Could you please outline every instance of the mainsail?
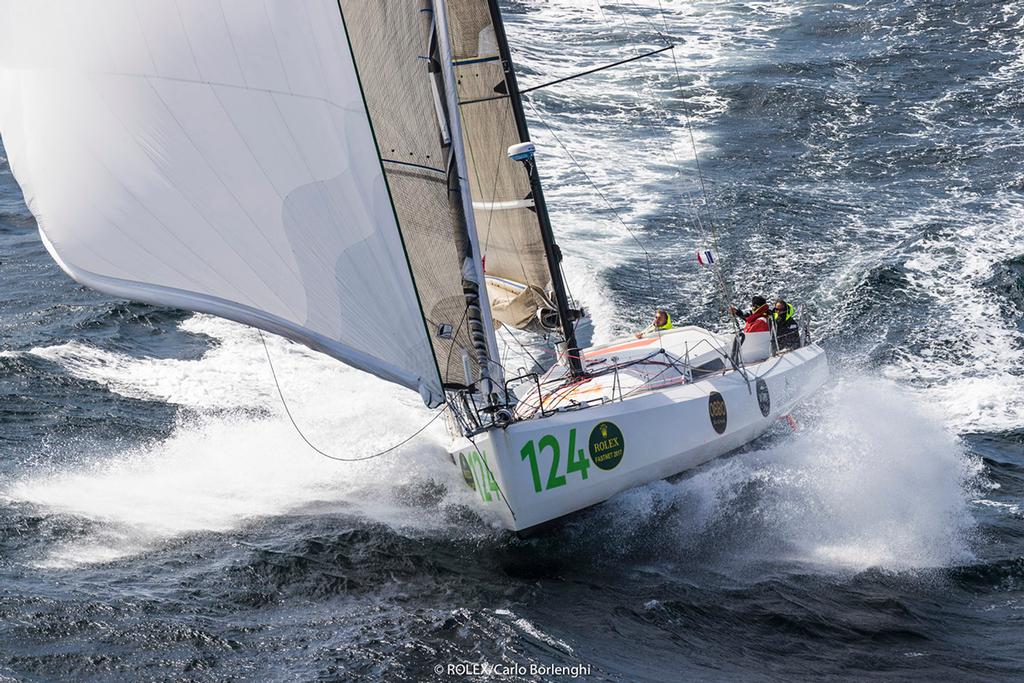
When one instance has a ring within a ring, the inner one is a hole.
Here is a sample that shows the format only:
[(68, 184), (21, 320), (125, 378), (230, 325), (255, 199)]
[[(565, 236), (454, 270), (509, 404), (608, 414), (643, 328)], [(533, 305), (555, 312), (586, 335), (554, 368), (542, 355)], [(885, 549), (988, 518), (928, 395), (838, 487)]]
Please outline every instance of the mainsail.
[[(579, 370), (573, 323), (559, 265), (561, 256), (554, 242), (540, 184), (532, 158), (526, 166), (506, 154), (511, 146), (530, 140), (502, 19), (496, 0), (444, 0), (451, 39), (474, 210), (496, 320), (515, 327), (527, 327), (532, 313), (551, 303), (546, 292), (551, 290), (574, 372)], [(510, 295), (510, 289), (502, 285), (502, 279), (523, 285), (517, 295)]]
[(487, 360), (487, 332), (482, 324), (486, 311), (476, 291), (480, 280), (471, 232), (466, 220), (447, 107), (444, 98), (445, 89), (432, 3), (428, 0), (343, 0), (339, 1), (397, 217), (444, 387), (464, 387), (484, 374), (495, 374), (499, 369)]
[[(10, 162), (50, 253), (76, 281), (115, 295), (218, 315), (281, 334), (388, 380), (419, 390), (430, 406), (444, 401), (444, 386), (469, 384), (485, 370), (494, 342), (479, 333), (488, 316), (467, 303), (480, 280), (451, 165), (443, 102), (435, 94), (430, 65), (431, 20), (421, 1), (313, 0), (154, 0), (147, 2), (95, 0), (6, 0), (0, 3), (0, 129)], [(545, 281), (542, 264), (526, 257), (531, 282)], [(488, 265), (515, 260), (496, 247)], [(521, 184), (504, 186), (500, 197), (523, 194)], [(522, 250), (533, 254), (534, 237)]]
[(506, 150), (521, 140), (510, 98), (489, 99), (497, 92), (507, 92), (506, 80), (489, 3), (485, 0), (446, 0), (459, 97), (460, 101), (485, 100), (461, 108), (470, 184), (472, 188), (473, 206), (487, 274), (543, 289), (549, 286), (551, 279), (529, 178), (520, 163), (509, 159)]

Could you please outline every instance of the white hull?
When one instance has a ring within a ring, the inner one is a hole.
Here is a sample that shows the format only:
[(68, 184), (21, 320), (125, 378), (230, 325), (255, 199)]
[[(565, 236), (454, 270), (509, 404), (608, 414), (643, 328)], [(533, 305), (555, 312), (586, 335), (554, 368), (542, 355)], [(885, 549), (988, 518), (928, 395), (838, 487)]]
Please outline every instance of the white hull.
[(639, 393), (577, 410), (570, 410), (513, 423), (504, 429), (493, 429), (473, 437), (472, 443), (464, 437), (457, 438), (449, 452), (489, 518), (514, 531), (524, 531), (601, 502), (622, 491), (689, 470), (737, 448), (760, 436), (777, 420), (824, 383), (828, 376), (828, 362), (822, 349), (814, 344), (754, 363), (746, 362), (744, 374), (732, 369), (698, 379)]

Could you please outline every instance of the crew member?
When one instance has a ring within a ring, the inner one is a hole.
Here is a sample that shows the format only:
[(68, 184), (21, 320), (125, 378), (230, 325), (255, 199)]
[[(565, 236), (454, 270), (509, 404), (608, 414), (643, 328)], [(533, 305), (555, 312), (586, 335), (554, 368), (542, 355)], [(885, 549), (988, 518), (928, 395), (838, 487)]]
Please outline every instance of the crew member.
[(663, 309), (657, 309), (653, 322), (641, 331), (635, 334), (635, 338), (641, 338), (645, 335), (657, 331), (664, 331), (672, 329), (671, 317), (667, 311)]
[(730, 313), (739, 317), (745, 321), (745, 326), (743, 331), (746, 333), (761, 332), (766, 332), (770, 331), (768, 317), (770, 313), (766, 299), (761, 296), (757, 295), (752, 297), (751, 304), (753, 309), (748, 313), (744, 312), (734, 306), (730, 306), (728, 310)]
[(800, 333), (793, 306), (780, 297), (773, 303), (773, 318), (775, 323), (778, 345), (780, 350), (788, 350), (798, 348), (800, 344)]

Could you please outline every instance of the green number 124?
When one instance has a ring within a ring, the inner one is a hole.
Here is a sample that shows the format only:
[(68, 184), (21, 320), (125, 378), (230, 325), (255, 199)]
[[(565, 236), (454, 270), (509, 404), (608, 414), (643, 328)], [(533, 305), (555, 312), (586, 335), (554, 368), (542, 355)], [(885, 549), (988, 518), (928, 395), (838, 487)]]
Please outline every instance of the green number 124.
[[(535, 491), (539, 492), (560, 487), (566, 485), (566, 476), (574, 472), (579, 472), (583, 480), (587, 480), (590, 463), (583, 449), (576, 450), (576, 428), (569, 431), (568, 458), (565, 474), (560, 474), (560, 446), (556, 437), (550, 434), (543, 437), (535, 444), (532, 440), (527, 442), (521, 449), (521, 459), (529, 461)], [(552, 455), (546, 483), (543, 487), (538, 461), (538, 452), (542, 454), (546, 450), (550, 450)]]

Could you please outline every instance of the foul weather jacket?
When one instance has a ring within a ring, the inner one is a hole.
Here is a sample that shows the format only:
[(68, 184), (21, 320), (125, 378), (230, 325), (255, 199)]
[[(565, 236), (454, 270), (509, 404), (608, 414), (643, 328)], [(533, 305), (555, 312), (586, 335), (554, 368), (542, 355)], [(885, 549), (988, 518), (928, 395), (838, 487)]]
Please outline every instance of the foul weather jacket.
[(799, 327), (794, 315), (794, 307), (790, 304), (786, 303), (786, 310), (781, 313), (776, 311), (772, 314), (775, 321), (778, 344), (780, 348), (785, 349), (796, 348), (800, 346), (799, 331)]
[(748, 314), (738, 309), (736, 311), (736, 315), (745, 321), (744, 333), (763, 332), (768, 332), (770, 329), (768, 320), (769, 310), (768, 304), (763, 304)]
[(672, 329), (673, 327), (670, 314), (666, 313), (666, 321), (664, 325), (658, 326), (654, 323), (652, 323), (642, 330), (640, 334), (645, 335), (655, 331), (664, 331)]

